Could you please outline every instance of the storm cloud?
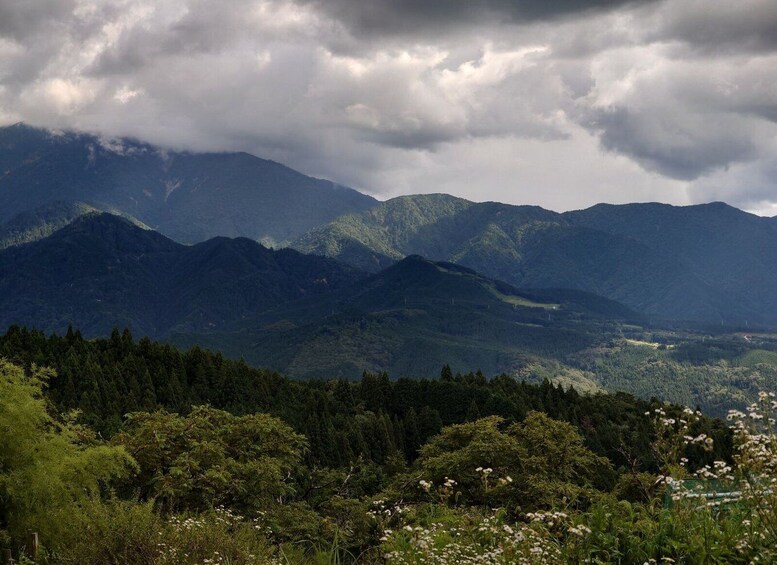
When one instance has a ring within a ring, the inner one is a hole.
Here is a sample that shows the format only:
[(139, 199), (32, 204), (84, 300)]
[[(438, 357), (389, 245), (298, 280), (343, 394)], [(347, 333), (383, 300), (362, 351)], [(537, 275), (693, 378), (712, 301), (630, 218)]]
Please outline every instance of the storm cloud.
[(351, 31), (360, 36), (400, 34), (420, 35), (480, 24), (524, 23), (606, 11), (620, 6), (653, 1), (646, 0), (464, 0), (299, 0), (345, 23)]
[(720, 200), (765, 214), (777, 209), (777, 4), (768, 0), (747, 0), (734, 4), (701, 0), (616, 1), (402, 0), (155, 0), (67, 0), (32, 2), (0, 0), (0, 124), (24, 121), (41, 127), (82, 129), (106, 136), (130, 136), (175, 149), (247, 151), (382, 197), (408, 193), (445, 191), (472, 199), (537, 204), (561, 211), (597, 203), (655, 200), (680, 204)]

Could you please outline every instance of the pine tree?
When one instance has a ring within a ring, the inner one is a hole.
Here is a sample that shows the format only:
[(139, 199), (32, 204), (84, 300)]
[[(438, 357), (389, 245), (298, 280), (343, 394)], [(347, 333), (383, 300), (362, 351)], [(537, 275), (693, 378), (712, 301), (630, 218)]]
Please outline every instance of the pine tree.
[(480, 419), (481, 415), (476, 401), (473, 399), (468, 409), (466, 414), (465, 421), (470, 422)]

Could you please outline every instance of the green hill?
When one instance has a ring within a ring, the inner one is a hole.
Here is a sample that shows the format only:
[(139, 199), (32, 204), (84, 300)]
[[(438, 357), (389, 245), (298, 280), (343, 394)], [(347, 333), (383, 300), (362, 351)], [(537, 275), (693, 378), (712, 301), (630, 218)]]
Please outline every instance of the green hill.
[[(0, 326), (18, 324), (62, 332), (71, 324), (90, 336), (105, 334), (115, 327), (130, 327), (134, 333), (166, 338), (178, 343), (207, 345), (266, 367), (289, 372), (294, 377), (319, 376), (358, 377), (364, 370), (389, 371), (396, 375), (421, 376), (435, 373), (446, 362), (462, 372), (478, 368), (488, 373), (528, 374), (536, 366), (558, 363), (568, 355), (596, 345), (618, 333), (621, 321), (640, 318), (626, 307), (607, 299), (576, 290), (520, 290), (453, 263), (435, 262), (413, 255), (370, 277), (331, 259), (306, 255), (290, 249), (272, 251), (249, 239), (216, 238), (191, 246), (181, 245), (153, 231), (141, 229), (128, 220), (105, 213), (88, 213), (46, 238), (0, 251)], [(588, 390), (597, 388), (583, 373), (562, 369), (557, 379)]]
[[(696, 276), (721, 292), (732, 307), (741, 309), (740, 324), (746, 319), (751, 323), (768, 318), (772, 324), (777, 317), (777, 286), (772, 283), (777, 277), (777, 224), (774, 219), (755, 216), (719, 202), (701, 205), (677, 207), (661, 204), (598, 205), (586, 210), (564, 214), (573, 224), (603, 231), (636, 240), (652, 250), (675, 258), (689, 268)], [(749, 319), (746, 313), (747, 308), (763, 314)], [(731, 317), (722, 316), (727, 323)]]
[[(81, 202), (69, 202), (55, 201), (32, 210), (20, 213), (4, 224), (0, 225), (0, 250), (16, 245), (32, 242), (45, 238), (79, 218), (87, 214), (102, 213), (97, 208)], [(139, 227), (149, 229), (146, 225), (130, 216), (114, 211), (113, 213), (124, 217)]]
[(366, 370), (416, 378), (435, 374), (446, 364), (463, 373), (480, 369), (487, 377), (502, 373), (537, 383), (546, 379), (582, 390), (626, 391), (648, 399), (653, 396), (703, 408), (714, 415), (749, 401), (760, 391), (777, 387), (777, 338), (769, 333), (725, 334), (665, 328), (652, 324), (619, 303), (578, 289), (520, 289), (451, 262), (434, 262), (414, 254), (371, 276), (324, 257), (303, 255), (293, 250), (272, 251), (249, 239), (217, 238), (186, 247), (122, 218), (102, 213), (87, 213), (45, 239), (0, 250), (0, 325), (21, 324), (63, 333), (71, 323), (88, 337), (106, 335), (114, 327), (129, 327), (137, 335), (148, 335), (183, 345), (203, 345), (263, 367), (283, 371), (296, 378), (357, 378)]

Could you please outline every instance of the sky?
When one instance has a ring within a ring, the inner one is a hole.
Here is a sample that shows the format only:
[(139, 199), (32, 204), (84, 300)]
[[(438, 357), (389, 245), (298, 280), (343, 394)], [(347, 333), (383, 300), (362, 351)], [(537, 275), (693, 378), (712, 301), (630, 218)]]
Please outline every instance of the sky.
[(387, 0), (0, 0), (0, 125), (23, 121), (39, 127), (82, 130), (108, 137), (128, 136), (169, 148), (199, 151), (246, 151), (385, 199), (403, 194), (445, 192), (473, 200), (537, 205), (560, 211), (598, 204), (654, 201), (689, 204), (720, 200), (761, 215), (777, 216), (777, 1), (761, 0)]

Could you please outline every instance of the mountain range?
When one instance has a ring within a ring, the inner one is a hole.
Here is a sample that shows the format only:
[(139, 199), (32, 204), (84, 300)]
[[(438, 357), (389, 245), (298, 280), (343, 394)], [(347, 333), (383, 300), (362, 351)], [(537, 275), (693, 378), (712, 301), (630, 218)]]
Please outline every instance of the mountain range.
[(588, 291), (617, 301), (657, 319), (713, 322), (729, 326), (777, 325), (777, 230), (777, 220), (753, 215), (721, 203), (681, 207), (660, 204), (598, 205), (583, 211), (558, 213), (531, 206), (515, 206), (492, 202), (476, 203), (441, 194), (396, 197), (364, 212), (348, 215), (315, 229), (294, 241), (292, 246), (304, 252), (329, 256), (368, 271), (375, 271), (409, 254), (458, 263), (520, 287), (563, 287)]
[(19, 125), (0, 130), (0, 328), (18, 324), (62, 333), (71, 325), (88, 337), (106, 336), (116, 327), (185, 347), (200, 345), (297, 378), (358, 378), (364, 370), (413, 377), (435, 375), (443, 364), (464, 372), (480, 369), (487, 376), (503, 373), (533, 382), (547, 378), (586, 391), (619, 390), (681, 402), (721, 415), (777, 384), (777, 286), (777, 219), (757, 217), (722, 203), (680, 207), (658, 204), (602, 205), (565, 213), (492, 202), (477, 203), (443, 194), (403, 196), (383, 202), (245, 154), (179, 154), (131, 140), (106, 140), (85, 134), (48, 132)]
[[(573, 353), (597, 345), (608, 336), (618, 335), (621, 322), (641, 320), (639, 316), (622, 305), (584, 292), (555, 289), (527, 292), (488, 278), (455, 264), (435, 262), (413, 255), (370, 277), (328, 294), (281, 305), (251, 318), (240, 320), (230, 332), (210, 332), (206, 335), (172, 334), (170, 340), (182, 346), (201, 344), (264, 366), (279, 367), (290, 376), (306, 378), (357, 377), (363, 371), (385, 371), (391, 374), (417, 377), (436, 373), (442, 365), (480, 368), (487, 374), (518, 374), (541, 360), (560, 360)], [(580, 388), (590, 388), (592, 384), (577, 382)]]
[[(85, 214), (102, 211), (120, 215), (138, 226), (153, 229), (179, 243), (194, 244), (216, 237), (244, 237), (275, 248), (287, 245), (304, 253), (326, 256), (364, 272), (376, 273), (411, 255), (463, 266), (518, 288), (564, 288), (588, 292), (615, 301), (656, 321), (698, 322), (726, 327), (760, 328), (777, 327), (777, 219), (758, 217), (721, 203), (679, 207), (660, 204), (598, 205), (584, 210), (559, 213), (532, 206), (520, 206), (491, 202), (477, 203), (443, 194), (403, 196), (382, 202), (333, 183), (308, 177), (276, 163), (241, 153), (200, 154), (166, 151), (131, 139), (109, 140), (82, 133), (45, 131), (20, 124), (0, 129), (0, 249), (45, 238)], [(143, 323), (157, 334), (173, 326)]]
[(264, 310), (281, 302), (337, 289), (364, 276), (359, 271), (327, 258), (305, 255), (289, 249), (275, 251), (247, 238), (232, 239), (220, 237), (190, 246), (177, 243), (154, 231), (143, 229), (124, 218), (106, 213), (89, 213), (41, 240), (0, 250), (0, 326), (22, 324), (51, 331), (63, 331), (70, 324), (89, 335), (104, 335), (114, 327), (129, 327), (141, 335), (160, 336), (172, 330), (211, 331), (250, 313)]
[(69, 132), (52, 132), (17, 124), (0, 129), (0, 225), (9, 222), (16, 216), (51, 204), (72, 203), (129, 216), (182, 243), (197, 243), (216, 236), (245, 237), (275, 245), (294, 238), (319, 225), (342, 215), (367, 209), (378, 203), (373, 198), (332, 182), (308, 177), (280, 164), (244, 153), (193, 153), (164, 150), (131, 139), (107, 140), (88, 134)]
[(598, 343), (604, 334), (617, 332), (617, 320), (638, 320), (640, 316), (622, 305), (585, 292), (564, 290), (523, 291), (460, 266), (410, 256), (373, 275), (320, 256), (302, 254), (291, 249), (273, 250), (246, 238), (216, 238), (190, 246), (181, 245), (156, 232), (142, 228), (121, 217), (105, 213), (87, 213), (44, 239), (0, 251), (0, 327), (18, 324), (62, 332), (71, 324), (90, 336), (106, 335), (114, 327), (128, 327), (138, 334), (164, 338), (182, 345), (206, 345), (260, 365), (285, 371), (294, 376), (358, 376), (364, 369), (421, 375), (446, 363), (481, 367), (485, 372), (516, 372), (534, 357), (558, 358)]

